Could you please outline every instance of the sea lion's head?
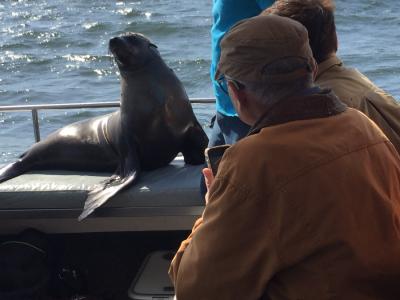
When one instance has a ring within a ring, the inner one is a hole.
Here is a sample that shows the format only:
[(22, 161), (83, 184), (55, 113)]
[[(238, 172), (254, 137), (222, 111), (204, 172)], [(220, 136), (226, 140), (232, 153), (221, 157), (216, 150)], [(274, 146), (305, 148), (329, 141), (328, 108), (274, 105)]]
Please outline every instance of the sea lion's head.
[(143, 35), (138, 33), (128, 33), (121, 36), (110, 39), (109, 44), (109, 50), (112, 54), (118, 66), (121, 71), (135, 71), (143, 67), (156, 57), (159, 57), (159, 53), (156, 46), (147, 38)]

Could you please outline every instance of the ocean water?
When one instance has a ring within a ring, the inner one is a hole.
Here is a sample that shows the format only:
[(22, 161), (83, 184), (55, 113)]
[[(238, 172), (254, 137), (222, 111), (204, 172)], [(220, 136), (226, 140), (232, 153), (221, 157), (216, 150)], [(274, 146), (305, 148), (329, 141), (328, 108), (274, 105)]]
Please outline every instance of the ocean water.
[[(157, 45), (164, 59), (182, 81), (190, 97), (213, 97), (209, 76), (210, 53), (211, 1), (161, 0), (129, 1), (96, 0), (90, 1), (72, 0), (68, 1), (54, 0), (1, 0), (0, 5), (0, 105), (91, 102), (118, 100), (120, 92), (118, 71), (108, 52), (107, 46), (110, 38), (129, 31), (144, 33)], [(336, 2), (337, 10), (336, 17), (340, 46), (339, 55), (347, 65), (358, 68), (378, 85), (400, 100), (400, 6), (397, 0), (341, 0)], [(31, 116), (29, 112), (0, 113), (0, 165), (12, 161), (34, 142)], [(66, 111), (41, 111), (39, 117), (42, 138), (54, 130), (77, 120), (108, 112), (110, 110), (70, 110)], [(195, 113), (208, 132), (207, 125), (214, 111), (214, 105), (193, 105)]]

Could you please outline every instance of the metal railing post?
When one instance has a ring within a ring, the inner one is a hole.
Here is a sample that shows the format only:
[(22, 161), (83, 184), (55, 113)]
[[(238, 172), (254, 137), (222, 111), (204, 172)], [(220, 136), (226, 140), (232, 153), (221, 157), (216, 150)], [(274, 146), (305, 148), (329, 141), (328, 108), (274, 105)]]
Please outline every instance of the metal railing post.
[(38, 142), (40, 141), (40, 133), (39, 124), (38, 113), (37, 109), (32, 109), (32, 119), (34, 131), (35, 141)]

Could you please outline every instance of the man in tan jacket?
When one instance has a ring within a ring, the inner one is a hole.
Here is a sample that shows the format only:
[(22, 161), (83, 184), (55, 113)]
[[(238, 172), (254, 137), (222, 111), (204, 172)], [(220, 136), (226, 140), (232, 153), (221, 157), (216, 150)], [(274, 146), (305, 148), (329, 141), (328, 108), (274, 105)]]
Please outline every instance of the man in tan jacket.
[(318, 72), (316, 78), (316, 84), (324, 88), (331, 88), (338, 98), (350, 107), (360, 110), (374, 121), (382, 130), (400, 153), (400, 105), (393, 97), (375, 85), (364, 75), (355, 69), (345, 67), (343, 63), (336, 55), (338, 47), (338, 42), (335, 23), (334, 12), (335, 7), (332, 0), (276, 0), (274, 4), (263, 12), (262, 15), (274, 14), (291, 18), (303, 24), (307, 29), (309, 34), (310, 44), (314, 56), (318, 64)]
[(191, 234), (181, 245), (170, 267), (170, 276), (173, 282), (178, 300), (307, 299), (317, 300), (332, 299), (400, 299), (400, 240), (399, 236), (400, 200), (400, 161), (396, 150), (377, 126), (363, 114), (353, 108), (347, 108), (331, 91), (318, 89), (313, 83), (316, 67), (309, 45), (307, 31), (300, 23), (288, 18), (272, 15), (251, 18), (240, 22), (231, 29), (221, 42), (221, 57), (216, 77), (227, 82), (229, 93), (240, 118), (252, 127), (251, 134), (226, 150), (214, 180), (208, 168), (204, 170), (209, 190), (204, 214), (196, 223)]

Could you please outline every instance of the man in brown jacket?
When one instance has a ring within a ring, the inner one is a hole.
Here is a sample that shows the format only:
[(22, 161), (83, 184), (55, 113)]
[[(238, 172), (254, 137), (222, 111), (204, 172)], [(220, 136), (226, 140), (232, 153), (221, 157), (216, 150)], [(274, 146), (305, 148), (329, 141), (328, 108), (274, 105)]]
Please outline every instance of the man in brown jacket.
[(336, 55), (338, 44), (334, 15), (335, 6), (332, 0), (277, 0), (272, 6), (264, 11), (261, 15), (274, 14), (291, 18), (303, 24), (307, 29), (309, 34), (310, 44), (314, 56), (318, 64), (318, 72), (316, 78), (316, 84), (324, 88), (331, 88), (338, 98), (351, 107), (360, 110), (374, 121), (382, 130), (400, 153), (400, 106), (396, 100), (390, 95), (375, 85), (364, 75), (355, 69), (345, 67), (343, 63)]
[(221, 57), (216, 78), (226, 80), (231, 98), (240, 118), (252, 127), (251, 134), (226, 150), (214, 181), (209, 169), (204, 170), (209, 189), (206, 206), (203, 215), (196, 223), (190, 236), (181, 245), (170, 267), (170, 276), (173, 282), (178, 300), (287, 299), (400, 299), (400, 249), (399, 226), (400, 202), (400, 163), (398, 153), (378, 127), (362, 113), (346, 106), (329, 91), (320, 89), (312, 84), (316, 69), (308, 41), (307, 31), (300, 23), (288, 18), (272, 15), (251, 18), (240, 22), (231, 29), (221, 42)]

